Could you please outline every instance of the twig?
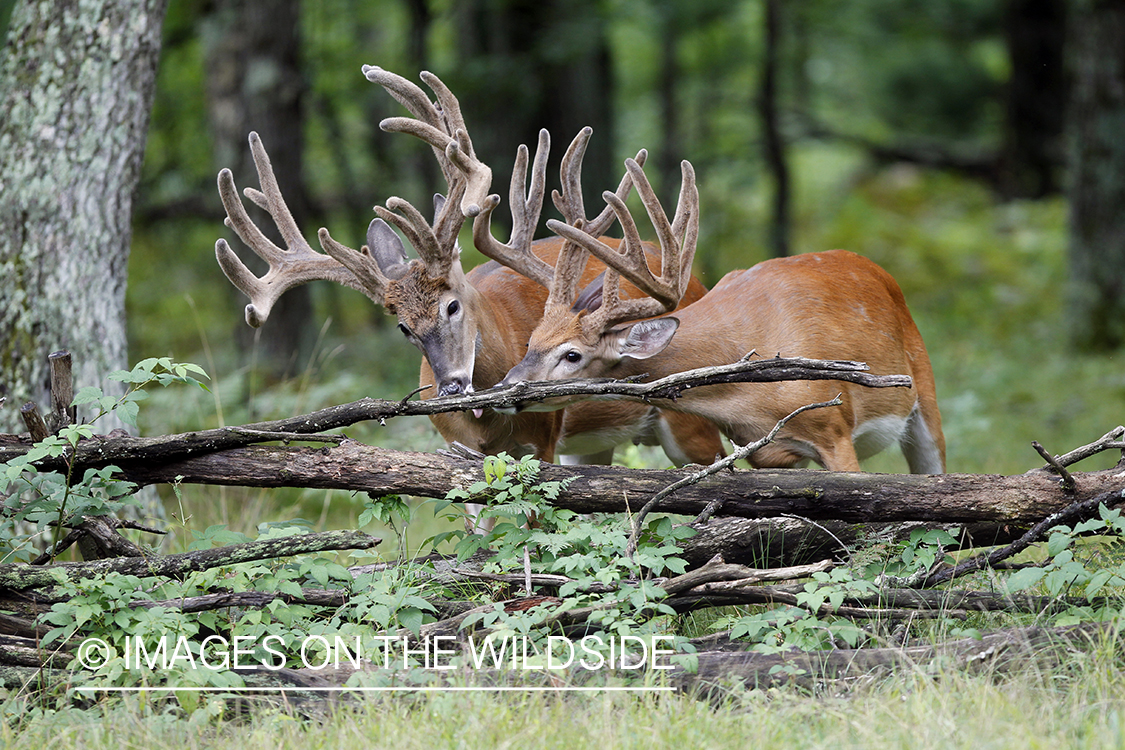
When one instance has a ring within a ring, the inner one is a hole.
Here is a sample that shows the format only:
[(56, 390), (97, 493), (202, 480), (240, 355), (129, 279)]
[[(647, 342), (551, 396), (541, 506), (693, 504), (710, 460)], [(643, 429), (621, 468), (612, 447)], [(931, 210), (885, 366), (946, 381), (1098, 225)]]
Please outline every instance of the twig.
[(1114, 505), (1125, 499), (1125, 488), (1103, 493), (1092, 498), (1078, 501), (1063, 509), (1046, 517), (1016, 541), (1004, 547), (985, 554), (975, 556), (956, 565), (942, 568), (932, 573), (921, 582), (921, 587), (931, 587), (990, 566), (997, 562), (1009, 558), (1022, 551), (1037, 541), (1050, 529), (1057, 525), (1070, 522), (1087, 516), (1096, 510), (1100, 504)]
[[(1057, 458), (1057, 462), (1063, 466), (1069, 466), (1105, 450), (1118, 449), (1125, 451), (1125, 444), (1122, 440), (1125, 435), (1125, 426), (1118, 426), (1093, 443), (1077, 448)], [(1045, 470), (1051, 468), (1051, 464), (1042, 468)]]
[(1057, 457), (1053, 456), (1037, 441), (1032, 441), (1032, 446), (1048, 463), (1061, 477), (1060, 485), (1067, 494), (1074, 494), (1076, 491), (1076, 486), (1074, 478), (1067, 470)]
[(398, 402), (402, 405), (407, 403), (416, 395), (434, 386), (427, 384), (418, 387), (413, 390)]
[[(796, 594), (775, 589), (769, 590), (768, 597), (770, 602), (785, 604), (803, 609), (817, 615), (837, 616), (852, 619), (868, 619), (939, 618), (948, 617), (962, 620), (967, 618), (967, 612), (963, 609), (939, 608), (935, 609), (895, 608), (882, 608), (844, 605), (834, 606), (826, 601), (814, 610), (806, 604), (801, 602)], [(684, 593), (705, 596), (710, 594), (723, 593), (746, 586), (750, 582), (731, 581), (705, 584)]]
[(61, 571), (68, 580), (79, 580), (101, 576), (111, 572), (141, 576), (175, 576), (190, 572), (239, 563), (311, 552), (354, 549), (370, 549), (379, 544), (381, 539), (356, 531), (330, 531), (246, 543), (217, 548), (145, 558), (134, 557), (106, 559), (80, 563), (58, 563), (40, 566), (31, 566), (24, 564), (0, 564), (0, 586), (16, 590), (55, 586), (58, 582), (54, 571)]
[[(168, 460), (173, 456), (186, 457), (245, 446), (281, 438), (266, 433), (291, 433), (305, 435), (348, 426), (363, 421), (382, 421), (399, 416), (427, 416), (439, 413), (514, 406), (527, 402), (576, 395), (599, 396), (640, 400), (675, 398), (687, 389), (713, 384), (737, 382), (774, 382), (790, 380), (842, 380), (872, 387), (911, 387), (911, 378), (903, 375), (876, 376), (869, 373), (865, 364), (857, 362), (812, 360), (803, 358), (775, 358), (700, 369), (675, 374), (651, 383), (635, 383), (604, 379), (519, 383), (472, 393), (403, 403), (369, 398), (286, 419), (242, 425), (238, 431), (222, 428), (151, 438), (102, 436), (80, 441), (73, 457), (75, 465), (101, 465), (108, 454), (118, 464), (132, 460), (152, 461), (155, 453)], [(0, 445), (0, 464), (26, 452), (31, 445)], [(62, 460), (46, 458), (34, 463), (41, 470), (57, 470)]]
[(722, 506), (727, 498), (720, 496), (708, 502), (703, 511), (691, 522), (684, 525), (689, 525), (706, 523)]
[(638, 539), (647, 515), (651, 513), (660, 501), (682, 487), (693, 484), (730, 466), (737, 461), (748, 457), (761, 448), (773, 441), (780, 430), (792, 419), (803, 412), (815, 409), (839, 405), (843, 402), (839, 395), (831, 401), (804, 405), (777, 422), (767, 435), (755, 442), (737, 448), (731, 454), (692, 474), (670, 485), (654, 495), (642, 508), (633, 521), (633, 529), (626, 548), (627, 555), (632, 558), (637, 548)]

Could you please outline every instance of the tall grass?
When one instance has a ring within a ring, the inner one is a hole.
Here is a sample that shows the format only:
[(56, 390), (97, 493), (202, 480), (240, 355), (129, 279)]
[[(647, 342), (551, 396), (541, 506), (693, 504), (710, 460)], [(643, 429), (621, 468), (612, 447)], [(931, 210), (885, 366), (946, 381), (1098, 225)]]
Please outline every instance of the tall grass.
[[(301, 705), (288, 710), (255, 710), (244, 716), (193, 726), (173, 721), (156, 706), (132, 697), (117, 709), (66, 712), (39, 718), (30, 716), (0, 728), (0, 739), (6, 747), (101, 748), (141, 747), (159, 749), (272, 747), (301, 749), (391, 747), (401, 750), (443, 748), (525, 748), (570, 750), (574, 747), (671, 749), (721, 747), (922, 750), (945, 748), (1024, 750), (1031, 748), (1112, 748), (1125, 744), (1125, 679), (1115, 643), (1106, 643), (1086, 654), (1076, 654), (1072, 663), (1046, 671), (1032, 667), (1013, 674), (915, 673), (888, 677), (874, 675), (858, 683), (826, 685), (814, 693), (795, 688), (737, 692), (716, 703), (676, 694), (534, 694), (444, 693), (345, 700), (326, 712)], [(314, 711), (302, 721), (302, 709)]]

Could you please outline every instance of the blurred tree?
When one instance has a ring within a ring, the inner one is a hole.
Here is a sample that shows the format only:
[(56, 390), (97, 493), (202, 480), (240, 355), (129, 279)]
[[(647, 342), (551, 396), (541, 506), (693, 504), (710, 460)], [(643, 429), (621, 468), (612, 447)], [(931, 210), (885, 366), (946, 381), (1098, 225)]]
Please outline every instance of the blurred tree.
[(8, 27), (11, 14), (17, 0), (0, 0), (0, 46), (3, 46), (6, 41)]
[(780, 0), (765, 0), (764, 47), (764, 58), (761, 66), (759, 108), (765, 155), (765, 162), (772, 178), (774, 188), (769, 233), (769, 246), (773, 257), (782, 257), (790, 255), (790, 177), (783, 136), (779, 125), (778, 98), (779, 50), (781, 33)]
[(1125, 166), (1125, 0), (1081, 0), (1072, 4), (1071, 33), (1068, 42), (1068, 55), (1073, 77), (1073, 95), (1069, 112), (1070, 145), (1069, 168), (1071, 300), (1070, 311), (1073, 341), (1082, 349), (1107, 351), (1125, 346)]
[[(238, 187), (260, 186), (247, 141), (249, 131), (257, 131), (267, 149), (279, 186), (298, 225), (305, 233), (311, 232), (309, 200), (302, 173), (305, 82), (300, 65), (300, 0), (217, 0), (203, 23), (205, 47), (204, 59), (209, 120), (213, 138), (213, 157), (216, 168), (231, 167)], [(289, 291), (274, 307), (265, 326), (252, 332), (260, 363), (273, 378), (294, 372), (309, 357), (315, 338), (311, 298), (308, 285)], [(269, 215), (246, 202), (256, 223), (274, 242), (284, 247)], [(235, 240), (231, 246), (239, 249), (249, 267), (263, 273), (266, 265)], [(242, 341), (250, 341), (244, 325), (239, 326)]]
[[(132, 204), (140, 170), (160, 48), (165, 0), (116, 0), (72, 5), (40, 0), (26, 0), (15, 7), (0, 68), (0, 227), (0, 391), (8, 400), (0, 415), (0, 431), (21, 431), (18, 408), (30, 399), (46, 405), (47, 354), (65, 348), (73, 352), (75, 387), (98, 385), (109, 371), (126, 368), (125, 291)], [(106, 431), (120, 425), (99, 424)]]
[(1062, 140), (1068, 91), (1063, 55), (1065, 38), (1067, 0), (1007, 0), (1004, 17), (1004, 36), (1012, 69), (1006, 87), (1003, 143), (1000, 156), (1000, 192), (1007, 198), (1040, 198), (1060, 191), (1064, 152)]
[(615, 188), (624, 171), (613, 157), (612, 75), (606, 36), (607, 18), (601, 0), (468, 0), (455, 4), (458, 54), (457, 69), (442, 77), (457, 94), (467, 115), (475, 149), (495, 172), (494, 190), (505, 197), (517, 145), (523, 143), (534, 149), (540, 127), (549, 129), (553, 139), (549, 174), (557, 175), (557, 166), (568, 143), (585, 125), (595, 129), (583, 165), (583, 189), (588, 214), (595, 214), (605, 205), (600, 196), (603, 190)]

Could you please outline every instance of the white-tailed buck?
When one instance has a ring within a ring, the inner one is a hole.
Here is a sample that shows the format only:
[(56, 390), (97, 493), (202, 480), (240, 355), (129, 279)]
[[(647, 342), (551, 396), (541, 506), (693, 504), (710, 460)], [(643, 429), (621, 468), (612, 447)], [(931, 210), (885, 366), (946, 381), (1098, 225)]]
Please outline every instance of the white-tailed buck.
[[(570, 272), (577, 264), (557, 268), (549, 278), (551, 300), (530, 340), (525, 358), (506, 375), (505, 382), (608, 376), (618, 378), (647, 373), (652, 379), (693, 368), (731, 363), (750, 353), (866, 361), (874, 374), (905, 374), (913, 377), (913, 388), (874, 389), (835, 380), (713, 385), (686, 390), (675, 402), (660, 405), (708, 418), (736, 443), (744, 445), (761, 438), (781, 419), (803, 405), (827, 401), (840, 393), (841, 406), (808, 411), (791, 420), (772, 442), (749, 458), (756, 467), (791, 467), (811, 460), (833, 471), (860, 471), (859, 461), (898, 441), (913, 473), (943, 473), (945, 468), (945, 447), (930, 360), (899, 286), (887, 272), (863, 256), (838, 250), (765, 261), (749, 269), (730, 272), (701, 299), (676, 311), (675, 317), (651, 317), (671, 311), (681, 300), (692, 264), (698, 232), (699, 197), (691, 164), (682, 162), (683, 183), (673, 222), (669, 222), (637, 161), (626, 160), (627, 171), (656, 230), (663, 258), (658, 275), (641, 259), (639, 232), (623, 200), (613, 193), (603, 193), (623, 228), (624, 239), (619, 245), (594, 238), (567, 223), (548, 221), (549, 228), (574, 245), (580, 246), (613, 269), (603, 281), (578, 294), (583, 282)], [(623, 299), (618, 295), (619, 274), (649, 294), (646, 299)]]
[[(363, 66), (366, 78), (381, 85), (414, 116), (389, 118), (380, 124), (384, 130), (414, 134), (432, 145), (448, 183), (448, 200), (435, 197), (436, 215), (431, 225), (415, 207), (400, 198), (390, 198), (369, 226), (366, 245), (358, 251), (340, 244), (321, 228), (318, 239), (326, 254), (314, 251), (301, 234), (285, 204), (260, 139), (252, 132), (250, 142), (262, 190), (245, 189), (246, 196), (270, 214), (286, 243), (285, 250), (271, 243), (250, 220), (238, 195), (229, 169), (219, 172), (219, 191), (227, 212), (227, 223), (254, 252), (270, 263), (270, 271), (260, 278), (254, 276), (221, 238), (216, 244), (217, 259), (231, 282), (250, 297), (245, 320), (254, 327), (264, 323), (275, 300), (288, 289), (314, 279), (326, 279), (357, 289), (398, 317), (400, 330), (424, 353), (419, 384), (434, 387), (422, 393), (422, 398), (471, 392), (494, 386), (523, 355), (531, 332), (541, 317), (548, 292), (539, 284), (496, 263), (486, 263), (466, 273), (461, 268), (457, 235), (466, 217), (490, 214), (496, 202), (488, 193), (492, 171), (476, 158), (456, 99), (435, 75), (421, 74), (438, 98), (436, 105), (415, 84), (374, 66)], [(551, 462), (558, 451), (608, 463), (614, 446), (628, 441), (663, 442), (670, 457), (677, 462), (708, 462), (723, 451), (718, 429), (697, 416), (660, 412), (647, 405), (624, 402), (610, 406), (587, 404), (556, 413), (501, 414), (492, 411), (454, 412), (431, 417), (444, 439), (487, 453), (531, 454)], [(555, 238), (531, 243), (543, 196), (546, 142), (543, 135), (530, 197), (513, 204), (513, 249), (539, 257), (546, 264), (555, 264), (562, 241)], [(400, 229), (421, 258), (408, 261), (402, 242), (387, 221)], [(684, 301), (701, 297), (707, 290), (695, 280)], [(573, 148), (572, 169), (579, 169), (584, 142)], [(521, 147), (520, 183), (527, 163), (527, 150)], [(601, 270), (592, 264), (583, 278), (590, 282)], [(513, 195), (520, 191), (513, 175)]]

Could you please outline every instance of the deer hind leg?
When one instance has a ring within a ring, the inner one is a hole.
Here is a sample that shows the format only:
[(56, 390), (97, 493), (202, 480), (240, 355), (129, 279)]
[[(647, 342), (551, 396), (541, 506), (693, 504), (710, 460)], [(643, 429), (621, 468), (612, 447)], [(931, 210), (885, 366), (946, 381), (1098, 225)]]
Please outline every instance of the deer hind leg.
[(911, 473), (920, 474), (940, 474), (945, 472), (944, 445), (939, 445), (917, 403), (907, 419), (906, 428), (900, 441), (900, 447), (907, 461)]
[(693, 414), (659, 409), (654, 427), (655, 436), (668, 458), (677, 466), (692, 464), (709, 465), (726, 454), (719, 429), (714, 423), (703, 417)]
[(824, 446), (818, 446), (819, 457), (814, 459), (829, 471), (844, 472), (860, 472), (861, 469), (854, 444), (849, 436), (840, 436), (834, 443)]

